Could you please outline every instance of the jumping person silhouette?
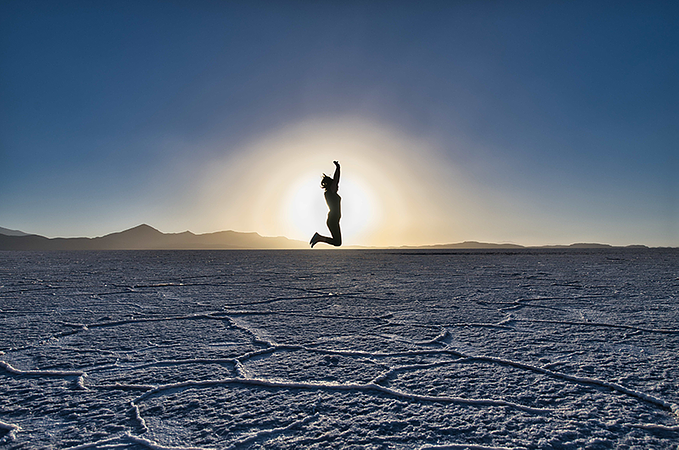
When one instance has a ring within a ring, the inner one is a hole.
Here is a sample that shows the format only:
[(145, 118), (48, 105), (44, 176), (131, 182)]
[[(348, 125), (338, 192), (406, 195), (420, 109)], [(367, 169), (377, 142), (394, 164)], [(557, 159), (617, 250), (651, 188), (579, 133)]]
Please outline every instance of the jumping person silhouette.
[(321, 182), (321, 186), (325, 191), (324, 195), (329, 211), (326, 223), (331, 233), (332, 237), (328, 237), (315, 233), (311, 239), (310, 244), (312, 248), (319, 242), (323, 242), (335, 246), (341, 246), (342, 242), (341, 233), (339, 223), (341, 216), (341, 197), (337, 194), (340, 175), (340, 166), (338, 161), (333, 161), (335, 168), (334, 176), (331, 178), (324, 173)]

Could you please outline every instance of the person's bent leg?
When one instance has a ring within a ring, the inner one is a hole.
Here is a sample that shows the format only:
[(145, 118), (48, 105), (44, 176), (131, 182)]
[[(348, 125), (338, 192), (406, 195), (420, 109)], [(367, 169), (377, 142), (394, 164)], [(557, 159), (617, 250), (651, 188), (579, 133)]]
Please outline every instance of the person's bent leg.
[(327, 224), (332, 236), (332, 240), (329, 242), (327, 242), (331, 245), (336, 246), (341, 246), (342, 244), (341, 229), (340, 231), (339, 221), (332, 223), (330, 222)]
[(332, 245), (334, 245), (334, 238), (324, 236), (317, 233), (315, 233), (310, 242), (312, 249), (317, 243), (321, 242), (326, 243)]

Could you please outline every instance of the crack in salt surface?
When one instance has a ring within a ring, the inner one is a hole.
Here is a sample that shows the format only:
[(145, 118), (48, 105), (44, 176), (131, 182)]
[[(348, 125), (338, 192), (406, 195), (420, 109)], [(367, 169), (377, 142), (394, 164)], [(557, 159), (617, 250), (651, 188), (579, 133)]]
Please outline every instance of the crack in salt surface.
[(579, 384), (594, 385), (608, 388), (626, 395), (632, 397), (639, 399), (672, 412), (675, 418), (679, 420), (679, 405), (672, 403), (642, 392), (628, 388), (619, 384), (593, 378), (574, 376), (528, 364), (490, 356), (473, 356), (469, 355), (462, 362), (484, 361), (515, 367), (535, 372)]
[(675, 329), (655, 329), (639, 327), (628, 325), (614, 324), (595, 322), (581, 321), (549, 320), (518, 318), (515, 317), (510, 320), (516, 322), (545, 323), (553, 324), (570, 325), (590, 327), (600, 327), (609, 328), (626, 329), (649, 333), (672, 334), (679, 334), (679, 330)]
[(20, 426), (13, 424), (0, 421), (0, 429), (8, 431), (8, 434), (1, 439), (0, 438), (0, 443), (16, 440), (16, 434), (22, 430)]
[(527, 447), (510, 447), (490, 446), (467, 444), (450, 444), (446, 445), (427, 445), (423, 446), (418, 450), (523, 450)]
[(372, 383), (364, 384), (341, 384), (317, 383), (280, 382), (263, 379), (249, 378), (229, 378), (217, 380), (187, 381), (162, 385), (145, 393), (133, 400), (134, 405), (150, 397), (158, 395), (166, 391), (172, 391), (189, 388), (228, 385), (242, 385), (269, 388), (311, 390), (377, 392), (398, 398), (420, 402), (427, 402), (448, 404), (452, 403), (473, 406), (494, 406), (507, 407), (535, 414), (542, 414), (555, 411), (547, 408), (534, 408), (519, 404), (502, 400), (484, 399), (477, 399), (457, 397), (420, 395), (400, 391)]
[(142, 445), (152, 450), (212, 450), (214, 449), (203, 447), (189, 447), (165, 446), (157, 443), (157, 442), (127, 433), (125, 436), (126, 440), (130, 441), (130, 442)]
[(22, 370), (14, 368), (12, 365), (4, 361), (0, 360), (0, 368), (1, 368), (10, 373), (16, 375), (29, 376), (62, 377), (81, 377), (87, 374), (82, 371), (69, 371), (47, 370)]
[(272, 436), (281, 434), (307, 424), (318, 419), (320, 416), (319, 412), (300, 420), (294, 421), (287, 426), (270, 429), (261, 430), (230, 445), (227, 449), (235, 449), (255, 442)]

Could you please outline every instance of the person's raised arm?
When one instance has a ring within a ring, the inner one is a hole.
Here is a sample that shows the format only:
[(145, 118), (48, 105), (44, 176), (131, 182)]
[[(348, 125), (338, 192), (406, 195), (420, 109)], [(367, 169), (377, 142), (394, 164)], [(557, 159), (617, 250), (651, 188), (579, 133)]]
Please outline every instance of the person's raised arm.
[(340, 166), (338, 161), (333, 161), (336, 167), (333, 178), (334, 182), (337, 187), (339, 186), (340, 174)]

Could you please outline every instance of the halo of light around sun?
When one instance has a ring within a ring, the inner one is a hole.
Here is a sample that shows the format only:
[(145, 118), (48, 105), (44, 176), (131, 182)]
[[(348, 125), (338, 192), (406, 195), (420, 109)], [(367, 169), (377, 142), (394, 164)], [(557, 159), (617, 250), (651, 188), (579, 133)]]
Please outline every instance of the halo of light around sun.
[[(287, 226), (296, 231), (295, 235), (302, 237), (310, 236), (317, 232), (325, 235), (329, 235), (325, 222), (328, 211), (320, 185), (320, 177), (313, 173), (305, 173), (296, 180), (285, 195), (287, 200), (283, 205), (286, 216)], [(342, 175), (340, 193), (343, 200), (342, 205), (342, 211), (341, 228), (346, 241), (361, 241), (363, 237), (371, 234), (380, 225), (379, 208), (375, 193), (364, 183), (355, 177)]]
[(205, 171), (202, 190), (204, 199), (212, 207), (212, 228), (254, 231), (267, 236), (283, 236), (308, 242), (314, 232), (329, 235), (326, 223), (328, 210), (320, 184), (322, 172), (332, 176), (334, 169), (332, 160), (339, 160), (342, 169), (339, 190), (342, 201), (342, 218), (340, 223), (344, 245), (373, 245), (416, 244), (437, 238), (430, 232), (437, 223), (436, 214), (445, 202), (439, 197), (445, 183), (432, 184), (431, 180), (446, 180), (445, 165), (440, 162), (426, 142), (411, 138), (389, 128), (355, 120), (336, 120), (323, 122), (308, 122), (272, 131), (269, 135), (261, 136), (223, 160), (213, 161)]

